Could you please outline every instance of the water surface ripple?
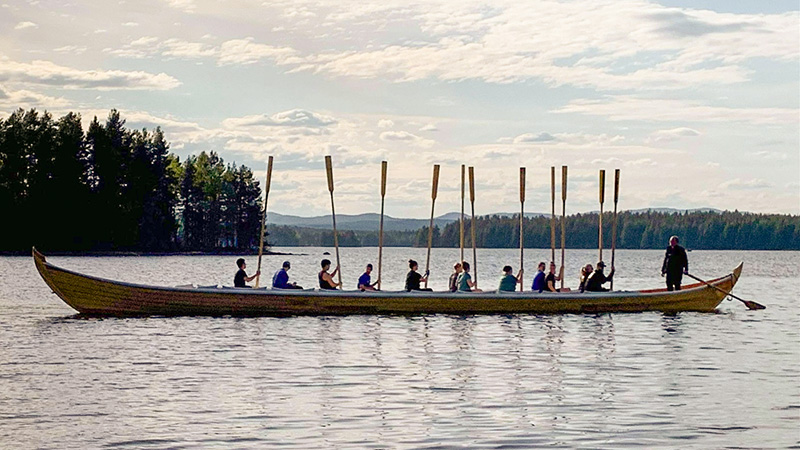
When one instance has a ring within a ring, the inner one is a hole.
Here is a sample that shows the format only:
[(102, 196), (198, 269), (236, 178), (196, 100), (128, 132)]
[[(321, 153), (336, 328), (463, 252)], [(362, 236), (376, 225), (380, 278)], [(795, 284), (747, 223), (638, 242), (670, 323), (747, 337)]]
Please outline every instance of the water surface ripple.
[[(537, 448), (800, 448), (800, 353), (795, 268), (800, 266), (799, 252), (694, 252), (689, 254), (693, 272), (708, 277), (728, 273), (740, 259), (745, 261), (744, 275), (735, 293), (769, 306), (753, 313), (737, 302), (724, 302), (719, 313), (666, 315), (657, 313), (545, 316), (521, 315), (476, 316), (233, 318), (82, 319), (52, 294), (34, 271), (31, 258), (0, 257), (0, 447), (56, 449), (265, 448)], [(49, 258), (63, 267), (110, 278), (161, 285), (230, 283), (234, 258), (221, 256), (174, 257)], [(620, 273), (615, 288), (628, 289), (660, 286), (660, 251), (621, 251), (616, 255)], [(266, 257), (266, 278), (286, 259), (292, 260), (292, 278), (311, 286), (323, 249), (301, 249), (303, 255)], [(405, 260), (413, 256), (424, 266), (424, 249), (386, 249), (385, 288), (401, 287)], [(480, 250), (479, 283), (494, 285), (500, 266), (519, 259), (513, 250)], [(345, 279), (354, 282), (363, 263), (376, 261), (376, 249), (342, 249)], [(434, 249), (431, 285), (443, 288), (457, 250)], [(568, 268), (596, 259), (596, 251), (569, 251)], [(527, 249), (527, 267), (547, 258), (549, 251)]]

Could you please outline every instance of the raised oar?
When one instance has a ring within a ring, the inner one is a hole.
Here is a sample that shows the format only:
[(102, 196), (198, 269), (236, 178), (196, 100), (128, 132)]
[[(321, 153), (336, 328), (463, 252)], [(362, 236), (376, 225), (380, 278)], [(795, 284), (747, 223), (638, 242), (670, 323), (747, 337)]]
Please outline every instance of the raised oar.
[(745, 300), (733, 294), (703, 280), (688, 273), (686, 275), (700, 282), (721, 292), (744, 303), (750, 310), (755, 310), (766, 309), (766, 306), (760, 304), (756, 302), (752, 301)]
[(430, 221), (429, 226), (427, 249), (426, 268), (425, 274), (426, 279), (424, 284), (426, 289), (428, 285), (427, 278), (429, 274), (430, 260), (433, 232), (433, 226), (435, 203), (437, 195), (440, 165), (436, 164), (433, 169), (433, 173), (432, 192), (431, 196), (432, 200)]
[(556, 183), (555, 166), (551, 166), (551, 221), (550, 225), (551, 231), (551, 261), (555, 261), (555, 248), (556, 234), (555, 230), (556, 226), (555, 221), (555, 194), (556, 190), (555, 187)]
[(338, 281), (340, 288), (342, 283), (338, 240), (338, 234), (336, 224), (335, 208), (334, 203), (334, 198), (333, 194), (334, 190), (334, 186), (332, 166), (331, 156), (325, 156), (325, 160), (327, 176), (328, 188), (330, 193), (332, 213), (332, 220), (336, 257)]
[(599, 200), (600, 204), (599, 225), (599, 257), (598, 261), (602, 261), (603, 241), (603, 208), (605, 189), (605, 170), (601, 169), (599, 177)]
[(561, 231), (561, 259), (560, 278), (561, 276), (560, 286), (563, 290), (564, 286), (564, 278), (565, 256), (565, 208), (567, 196), (567, 172), (568, 174), (567, 166), (562, 166), (562, 208)]
[[(612, 270), (615, 266), (615, 254), (617, 231), (617, 221), (618, 223), (617, 207), (619, 192), (619, 185), (620, 169), (615, 169), (615, 176), (614, 199), (614, 207), (613, 220), (612, 231), (611, 264)], [(613, 282), (614, 284), (613, 277), (610, 282), (610, 289), (613, 290)]]
[[(524, 209), (525, 195), (526, 175), (526, 171), (525, 167), (520, 167), (520, 201), (521, 205), (520, 222), (519, 240), (520, 244), (520, 271), (522, 271), (524, 266)], [(524, 284), (520, 282), (520, 289), (522, 292)]]
[(381, 210), (379, 232), (379, 244), (378, 267), (378, 274), (377, 289), (381, 291), (382, 258), (383, 239), (384, 221), (384, 202), (386, 190), (387, 166), (387, 161), (382, 161), (381, 166)]
[(260, 272), (263, 252), (265, 228), (265, 225), (267, 213), (267, 204), (271, 181), (271, 176), (273, 164), (273, 156), (269, 156), (268, 163), (265, 186), (265, 191), (264, 208), (262, 218), (259, 246), (259, 250), (257, 268), (257, 274), (255, 282), (255, 288), (259, 288)]
[(462, 164), (461, 167), (461, 212), (459, 220), (460, 232), (460, 261), (464, 261), (464, 245), (465, 241), (464, 220), (464, 214), (465, 192), (465, 170), (466, 166)]
[(471, 236), (473, 251), (473, 278), (476, 290), (477, 288), (478, 277), (477, 274), (477, 262), (476, 264), (477, 256), (476, 234), (475, 219), (475, 208), (474, 203), (475, 199), (474, 180), (474, 167), (470, 166), (469, 169), (469, 185), (471, 208)]

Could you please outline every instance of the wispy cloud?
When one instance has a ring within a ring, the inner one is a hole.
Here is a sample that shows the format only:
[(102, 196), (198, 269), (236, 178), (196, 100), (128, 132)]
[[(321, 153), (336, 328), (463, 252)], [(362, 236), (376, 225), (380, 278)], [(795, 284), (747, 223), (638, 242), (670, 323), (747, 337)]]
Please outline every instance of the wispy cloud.
[(107, 90), (120, 89), (143, 90), (168, 90), (177, 87), (181, 84), (178, 80), (164, 73), (155, 74), (141, 71), (103, 70), (82, 70), (59, 65), (48, 61), (34, 61), (30, 63), (23, 63), (6, 60), (0, 64), (0, 81), (10, 81), (31, 84), (54, 86), (69, 89), (90, 89)]

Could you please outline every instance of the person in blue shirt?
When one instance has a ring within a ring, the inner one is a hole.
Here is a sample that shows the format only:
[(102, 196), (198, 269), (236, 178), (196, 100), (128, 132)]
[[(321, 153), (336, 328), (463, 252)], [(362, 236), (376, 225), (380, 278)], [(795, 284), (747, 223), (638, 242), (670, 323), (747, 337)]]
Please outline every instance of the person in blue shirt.
[(367, 264), (365, 271), (359, 278), (357, 288), (362, 291), (368, 290), (373, 291), (378, 290), (374, 288), (378, 283), (379, 280), (371, 284), (371, 277), (370, 275), (373, 269), (372, 264)]
[(545, 281), (546, 277), (544, 271), (546, 266), (545, 262), (540, 262), (538, 266), (538, 270), (533, 280), (532, 289), (533, 291), (541, 293), (546, 287)]
[(272, 289), (302, 289), (302, 287), (297, 285), (293, 282), (289, 283), (288, 269), (292, 268), (289, 261), (283, 261), (282, 268), (275, 272), (272, 281)]

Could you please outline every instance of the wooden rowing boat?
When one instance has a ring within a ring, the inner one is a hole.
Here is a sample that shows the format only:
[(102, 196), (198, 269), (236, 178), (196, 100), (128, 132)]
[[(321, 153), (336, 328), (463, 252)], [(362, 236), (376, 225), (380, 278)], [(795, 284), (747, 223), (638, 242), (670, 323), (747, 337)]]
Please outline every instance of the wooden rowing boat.
[[(594, 293), (577, 293), (488, 292), (480, 293), (421, 292), (378, 292), (219, 288), (173, 287), (156, 287), (109, 280), (82, 274), (57, 267), (47, 262), (45, 256), (33, 249), (33, 257), (37, 269), (47, 285), (67, 304), (82, 314), (93, 316), (280, 316), (303, 315), (394, 314), (509, 314), (513, 313), (542, 314), (659, 311), (671, 313), (686, 311), (713, 312), (724, 298), (725, 294), (701, 283), (686, 285), (681, 291), (668, 292), (664, 289)], [(707, 282), (728, 293), (739, 279), (742, 268), (741, 262), (732, 273)]]

